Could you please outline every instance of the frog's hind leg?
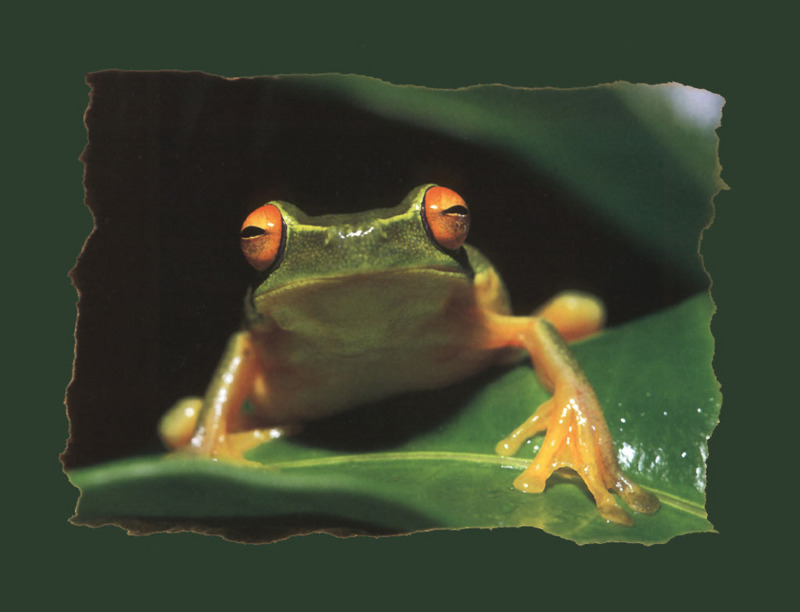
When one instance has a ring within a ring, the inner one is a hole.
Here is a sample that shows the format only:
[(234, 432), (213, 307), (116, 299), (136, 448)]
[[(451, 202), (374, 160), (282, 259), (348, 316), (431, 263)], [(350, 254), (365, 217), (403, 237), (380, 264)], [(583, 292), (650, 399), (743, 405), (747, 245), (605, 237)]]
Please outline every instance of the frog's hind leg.
[(606, 318), (606, 313), (604, 305), (600, 299), (590, 294), (574, 291), (566, 291), (555, 296), (534, 312), (534, 316), (546, 319), (554, 325), (563, 339), (570, 341), (581, 339), (590, 336), (603, 328)]
[(180, 400), (167, 411), (159, 421), (158, 430), (159, 436), (163, 444), (170, 450), (176, 450), (187, 446), (190, 442), (195, 430), (199, 413), (204, 401), (201, 397), (188, 397)]

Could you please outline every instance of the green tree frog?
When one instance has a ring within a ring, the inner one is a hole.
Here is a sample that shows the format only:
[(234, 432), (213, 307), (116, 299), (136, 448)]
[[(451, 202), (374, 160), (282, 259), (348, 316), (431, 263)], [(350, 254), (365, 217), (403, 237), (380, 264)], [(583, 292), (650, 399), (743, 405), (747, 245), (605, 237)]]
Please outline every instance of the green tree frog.
[[(244, 329), (233, 335), (204, 397), (183, 399), (165, 415), (160, 424), (160, 435), (168, 447), (212, 458), (242, 458), (247, 448), (291, 430), (303, 422), (406, 391), (444, 388), (525, 351), (552, 396), (494, 449), (498, 454), (512, 456), (527, 439), (545, 430), (544, 442), (530, 466), (512, 482), (522, 492), (541, 493), (550, 475), (559, 468), (571, 468), (583, 479), (604, 519), (625, 525), (633, 522), (610, 492), (615, 491), (634, 511), (653, 513), (659, 501), (624, 475), (618, 466), (614, 445), (598, 399), (565, 342), (595, 333), (604, 324), (604, 309), (598, 300), (579, 293), (560, 294), (531, 316), (512, 316), (505, 286), (487, 258), (465, 242), (470, 224), (469, 208), (457, 192), (428, 183), (414, 189), (398, 206), (354, 215), (308, 216), (289, 203), (273, 200), (248, 215), (241, 229), (241, 248), (247, 260), (260, 274), (258, 283), (246, 296)], [(253, 406), (252, 414), (241, 409), (247, 398)]]

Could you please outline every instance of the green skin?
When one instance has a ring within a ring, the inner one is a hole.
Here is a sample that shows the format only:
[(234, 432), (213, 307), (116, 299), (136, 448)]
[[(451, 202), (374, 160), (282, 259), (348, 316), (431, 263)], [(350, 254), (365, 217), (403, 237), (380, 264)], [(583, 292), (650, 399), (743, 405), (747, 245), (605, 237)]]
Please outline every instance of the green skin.
[(437, 269), (469, 279), (492, 264), (473, 248), (465, 246), (466, 253), (447, 251), (437, 246), (428, 235), (421, 212), (424, 195), (432, 185), (422, 185), (414, 190), (399, 204), (392, 208), (378, 209), (356, 214), (330, 215), (310, 217), (293, 205), (285, 202), (272, 202), (282, 211), (286, 232), (285, 254), (276, 266), (266, 272), (254, 291), (256, 300), (282, 287), (299, 282), (308, 283), (317, 279), (379, 273), (391, 270)]
[[(263, 369), (280, 371), (281, 376), (270, 376), (270, 396), (252, 398), (264, 423), (279, 424), (318, 418), (362, 403), (409, 390), (437, 388), (471, 376), (508, 353), (477, 346), (476, 337), (483, 333), (473, 315), (478, 307), (475, 286), (495, 271), (487, 259), (469, 244), (454, 252), (440, 248), (431, 240), (422, 215), (422, 201), (429, 185), (424, 185), (411, 192), (397, 207), (357, 214), (309, 217), (289, 203), (272, 202), (281, 210), (285, 225), (285, 254), (246, 298), (245, 324), (253, 338)], [(495, 312), (510, 313), (506, 291), (500, 283), (492, 301)]]
[[(556, 298), (536, 317), (512, 317), (504, 284), (486, 257), (468, 244), (451, 251), (436, 244), (424, 213), (426, 193), (434, 185), (423, 185), (413, 190), (397, 207), (358, 214), (309, 217), (288, 202), (271, 202), (283, 214), (283, 242), (277, 261), (261, 275), (258, 283), (246, 296), (244, 329), (233, 336), (204, 397), (180, 401), (161, 421), (161, 435), (170, 447), (213, 458), (242, 458), (243, 449), (231, 450), (233, 437), (251, 434), (252, 444), (264, 439), (266, 428), (286, 428), (405, 391), (443, 388), (527, 351), (546, 385), (553, 390), (553, 398), (496, 447), (500, 454), (513, 454), (526, 439), (545, 428), (548, 432), (543, 445), (562, 450), (542, 451), (514, 484), (520, 490), (540, 493), (553, 470), (568, 466), (581, 474), (606, 519), (629, 525), (631, 520), (608, 491), (614, 489), (637, 511), (654, 512), (659, 502), (625, 477), (618, 469), (614, 448), (598, 400), (560, 334), (576, 339), (602, 326), (602, 307), (592, 298), (570, 294)], [(574, 316), (561, 317), (565, 303), (582, 305)], [(253, 406), (254, 415), (242, 414), (245, 399)]]

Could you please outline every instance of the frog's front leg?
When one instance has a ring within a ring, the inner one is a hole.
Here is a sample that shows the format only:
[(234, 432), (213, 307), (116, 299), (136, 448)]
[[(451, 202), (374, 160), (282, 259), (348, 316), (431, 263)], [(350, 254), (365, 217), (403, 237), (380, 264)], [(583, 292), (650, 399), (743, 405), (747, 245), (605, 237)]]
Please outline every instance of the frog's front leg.
[(597, 397), (576, 360), (552, 323), (541, 317), (522, 318), (498, 317), (496, 334), (505, 334), (509, 344), (523, 347), (528, 351), (536, 368), (551, 388), (553, 395), (523, 424), (497, 445), (496, 452), (502, 455), (513, 455), (527, 439), (540, 432), (546, 431), (542, 446), (532, 463), (513, 483), (520, 491), (536, 493), (543, 491), (547, 480), (554, 471), (560, 468), (570, 468), (579, 474), (594, 498), (601, 515), (609, 521), (630, 525), (633, 521), (619, 506), (609, 491), (614, 489), (634, 511), (652, 513), (658, 509), (658, 500), (626, 477), (619, 468), (613, 442)]
[(249, 333), (244, 331), (234, 334), (231, 338), (204, 397), (184, 399), (177, 403), (162, 419), (159, 428), (162, 439), (168, 447), (212, 458), (239, 456), (232, 432), (247, 428), (242, 425), (247, 418), (241, 411), (244, 401), (251, 393), (259, 372), (258, 359)]

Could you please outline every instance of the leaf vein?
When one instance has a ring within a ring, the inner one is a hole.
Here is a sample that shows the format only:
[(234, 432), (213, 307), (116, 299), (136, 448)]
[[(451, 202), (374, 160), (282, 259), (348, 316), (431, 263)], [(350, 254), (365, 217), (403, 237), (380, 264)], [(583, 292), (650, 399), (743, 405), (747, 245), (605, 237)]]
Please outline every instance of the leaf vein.
[[(281, 469), (288, 469), (346, 464), (351, 463), (361, 463), (395, 461), (426, 461), (435, 460), (494, 465), (522, 470), (528, 467), (530, 460), (477, 453), (469, 453), (446, 451), (424, 451), (422, 452), (387, 453), (370, 453), (341, 455), (298, 460), (282, 461), (266, 464), (270, 467)], [(657, 495), (662, 504), (707, 520), (707, 515), (703, 506), (664, 491), (646, 486), (641, 487)]]

